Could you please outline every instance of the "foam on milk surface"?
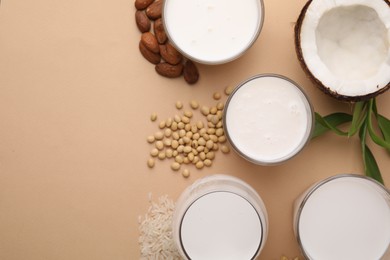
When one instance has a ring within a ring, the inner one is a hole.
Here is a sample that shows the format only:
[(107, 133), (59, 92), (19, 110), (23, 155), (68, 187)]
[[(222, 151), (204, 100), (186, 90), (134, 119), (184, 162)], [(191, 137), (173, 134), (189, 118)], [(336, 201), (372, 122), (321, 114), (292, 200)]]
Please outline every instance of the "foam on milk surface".
[(304, 139), (307, 134), (307, 129), (311, 116), (305, 104), (309, 106), (303, 94), (291, 82), (275, 77), (259, 77), (248, 82), (236, 91), (230, 101), (228, 106), (226, 118), (226, 126), (230, 137), (237, 148), (252, 159), (271, 162), (287, 156), (292, 153), (301, 146)]
[(252, 259), (256, 254), (259, 248), (262, 237), (262, 228), (259, 216), (253, 206), (244, 198), (232, 192), (214, 192), (205, 195), (194, 202), (189, 208), (183, 218), (181, 229), (181, 236), (183, 248), (191, 259), (218, 260)]
[(390, 245), (390, 209), (388, 203), (372, 185), (364, 182), (360, 179), (345, 178), (326, 183), (313, 193), (306, 202), (301, 214), (299, 224), (299, 232), (302, 244), (310, 259), (323, 260), (331, 259), (336, 260), (352, 259), (356, 260), (379, 259)]
[(164, 14), (168, 14), (164, 18), (167, 31), (175, 44), (185, 53), (195, 58), (212, 62), (228, 59), (232, 58), (242, 52), (251, 42), (254, 38), (261, 18), (261, 6), (258, 0), (188, 0), (170, 0), (166, 2)]

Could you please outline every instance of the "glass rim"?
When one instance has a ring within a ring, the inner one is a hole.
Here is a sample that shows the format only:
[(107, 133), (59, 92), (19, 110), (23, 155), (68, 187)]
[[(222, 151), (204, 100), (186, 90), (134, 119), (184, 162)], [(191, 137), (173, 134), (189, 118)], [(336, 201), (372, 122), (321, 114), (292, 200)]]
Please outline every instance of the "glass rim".
[(355, 174), (351, 173), (345, 174), (340, 174), (329, 177), (316, 183), (311, 187), (309, 189), (306, 193), (302, 199), (296, 212), (294, 215), (295, 220), (294, 227), (296, 231), (295, 235), (299, 245), (301, 252), (306, 259), (311, 259), (307, 254), (304, 246), (301, 239), (299, 225), (302, 212), (308, 200), (310, 199), (311, 195), (324, 185), (335, 180), (345, 178), (352, 178), (364, 180), (369, 182), (377, 187), (386, 194), (390, 199), (390, 191), (383, 185), (379, 182), (372, 178), (364, 175)]
[[(223, 115), (223, 128), (227, 139), (232, 147), (240, 156), (248, 161), (258, 165), (268, 166), (273, 165), (277, 165), (287, 161), (298, 155), (309, 142), (311, 137), (314, 130), (315, 121), (314, 110), (313, 106), (308, 96), (305, 92), (303, 88), (291, 79), (285, 76), (279, 74), (271, 73), (264, 73), (262, 74), (257, 74), (251, 77), (238, 84), (228, 98), (225, 105)], [(308, 120), (310, 117), (311, 123), (307, 124), (306, 131), (304, 137), (299, 145), (293, 151), (293, 152), (276, 160), (269, 160), (271, 161), (263, 160), (258, 160), (251, 157), (242, 152), (234, 143), (230, 136), (226, 122), (229, 104), (237, 91), (251, 81), (262, 77), (272, 77), (281, 79), (290, 82), (303, 96), (307, 103), (305, 103), (305, 108), (310, 111), (310, 115), (308, 115)]]
[(181, 48), (177, 44), (173, 39), (166, 24), (166, 7), (169, 0), (165, 0), (162, 7), (162, 16), (161, 18), (163, 22), (163, 26), (166, 34), (169, 40), (169, 43), (173, 45), (182, 55), (191, 60), (198, 63), (208, 65), (218, 65), (227, 63), (239, 58), (251, 48), (258, 38), (261, 32), (264, 23), (264, 19), (265, 13), (263, 0), (256, 0), (260, 5), (260, 11), (259, 9), (260, 18), (256, 26), (256, 30), (248, 44), (239, 52), (232, 56), (226, 59), (211, 60), (200, 59), (193, 56), (186, 52)]

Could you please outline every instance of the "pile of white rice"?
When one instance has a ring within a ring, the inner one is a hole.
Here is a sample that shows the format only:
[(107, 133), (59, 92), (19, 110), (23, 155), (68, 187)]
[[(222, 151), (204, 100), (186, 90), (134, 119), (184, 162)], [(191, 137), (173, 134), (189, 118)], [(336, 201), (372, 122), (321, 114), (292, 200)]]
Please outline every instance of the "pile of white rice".
[(162, 259), (173, 260), (182, 260), (173, 242), (172, 229), (172, 217), (175, 205), (173, 201), (169, 199), (166, 195), (160, 197), (156, 203), (151, 200), (151, 194), (149, 194), (149, 200), (151, 205), (144, 217), (139, 217), (139, 232), (140, 230), (139, 242), (141, 253), (141, 260), (158, 260)]

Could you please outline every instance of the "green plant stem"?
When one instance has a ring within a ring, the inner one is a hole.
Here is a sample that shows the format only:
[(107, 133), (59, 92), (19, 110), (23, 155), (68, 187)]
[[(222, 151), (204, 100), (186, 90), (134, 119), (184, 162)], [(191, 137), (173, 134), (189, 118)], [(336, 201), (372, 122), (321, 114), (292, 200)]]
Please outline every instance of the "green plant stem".
[(365, 112), (367, 105), (366, 107), (366, 102), (357, 102), (354, 107), (354, 110), (352, 118), (352, 122), (348, 132), (348, 137), (350, 137), (356, 134), (359, 130), (364, 122), (366, 118), (366, 114)]

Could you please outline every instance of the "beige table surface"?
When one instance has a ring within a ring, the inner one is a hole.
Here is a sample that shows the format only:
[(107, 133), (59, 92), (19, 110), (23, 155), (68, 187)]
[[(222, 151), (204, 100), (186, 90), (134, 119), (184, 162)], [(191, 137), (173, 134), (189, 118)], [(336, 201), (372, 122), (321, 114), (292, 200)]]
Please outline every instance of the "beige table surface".
[[(292, 257), (300, 254), (292, 229), (292, 207), (294, 199), (314, 182), (339, 173), (363, 173), (358, 138), (342, 138), (329, 134), (311, 142), (299, 156), (281, 166), (265, 167), (252, 165), (232, 153), (227, 155), (218, 154), (213, 166), (201, 171), (192, 170), (192, 176), (187, 180), (169, 170), (169, 162), (160, 163), (151, 171), (145, 166), (150, 147), (145, 140), (147, 135), (156, 131), (158, 127), (149, 120), (150, 113), (157, 111), (161, 119), (176, 114), (174, 103), (178, 100), (185, 102), (194, 98), (205, 104), (212, 104), (212, 92), (222, 92), (225, 86), (234, 85), (255, 74), (269, 72), (282, 74), (291, 78), (303, 86), (317, 111), (323, 114), (338, 111), (350, 111), (350, 105), (335, 101), (312, 86), (297, 62), (293, 44), (293, 25), (305, 1), (265, 0), (266, 15), (263, 30), (257, 42), (243, 57), (226, 65), (212, 66), (199, 66), (201, 78), (196, 86), (188, 86), (183, 79), (165, 79), (156, 74), (152, 65), (144, 60), (138, 51), (139, 33), (134, 22), (134, 6), (132, 0), (105, 1), (101, 0), (2, 0), (0, 10), (0, 259), (139, 259), (138, 234), (138, 216), (147, 212), (149, 191), (156, 198), (165, 194), (174, 200), (191, 183), (201, 177), (216, 173), (223, 173), (239, 177), (253, 186), (263, 198), (269, 212), (270, 230), (268, 240), (260, 259), (275, 260), (283, 254)], [(390, 184), (390, 156), (383, 150), (371, 145), (382, 170), (385, 181)], [(390, 95), (386, 94), (377, 99), (380, 112), (390, 117)]]

